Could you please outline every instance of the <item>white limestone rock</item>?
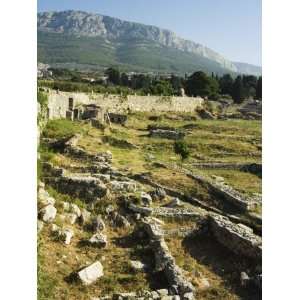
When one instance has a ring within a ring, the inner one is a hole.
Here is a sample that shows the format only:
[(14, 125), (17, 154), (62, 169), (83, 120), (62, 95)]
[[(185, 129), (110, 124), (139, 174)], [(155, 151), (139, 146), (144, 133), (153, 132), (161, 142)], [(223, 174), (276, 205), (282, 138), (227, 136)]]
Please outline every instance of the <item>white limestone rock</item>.
[(37, 223), (37, 232), (40, 233), (43, 228), (44, 224), (42, 221), (38, 220)]
[(146, 267), (147, 266), (140, 261), (135, 261), (131, 260), (130, 263), (130, 265), (133, 270), (138, 272), (145, 271)]
[(48, 205), (50, 205), (54, 206), (55, 204), (55, 200), (54, 198), (50, 196), (48, 192), (42, 188), (40, 188), (38, 194), (38, 204), (40, 208), (44, 207)]
[(94, 246), (101, 247), (106, 247), (108, 242), (107, 241), (107, 236), (103, 234), (99, 233), (94, 234), (89, 240), (89, 243)]
[(65, 213), (65, 218), (68, 223), (72, 225), (75, 224), (75, 223), (77, 219), (77, 215), (74, 213), (67, 213), (66, 215)]
[(94, 262), (94, 263), (78, 272), (78, 276), (81, 281), (84, 285), (89, 285), (93, 283), (98, 279), (104, 275), (103, 271), (103, 267), (101, 263), (98, 261)]
[(70, 212), (76, 214), (78, 218), (79, 217), (81, 216), (81, 211), (79, 207), (75, 204), (71, 203), (73, 204), (70, 204)]
[(173, 208), (179, 208), (183, 206), (183, 203), (177, 198), (173, 198), (169, 203), (165, 205), (166, 207)]
[(88, 210), (84, 209), (81, 212), (81, 217), (80, 215), (79, 221), (81, 225), (84, 225), (89, 222), (91, 218), (91, 214)]
[(93, 232), (96, 232), (105, 230), (105, 224), (101, 216), (102, 215), (99, 215), (93, 219), (92, 222), (92, 228)]
[(68, 245), (71, 243), (71, 240), (74, 235), (74, 233), (72, 229), (65, 229), (61, 231), (61, 235), (60, 233), (62, 239), (63, 239), (65, 244)]
[(141, 192), (141, 195), (140, 195), (142, 203), (143, 203), (143, 205), (147, 206), (151, 206), (152, 202), (152, 197), (148, 194), (144, 192)]
[(57, 211), (55, 207), (52, 205), (50, 204), (46, 206), (39, 211), (39, 215), (41, 220), (47, 223), (49, 223), (53, 222), (56, 216)]

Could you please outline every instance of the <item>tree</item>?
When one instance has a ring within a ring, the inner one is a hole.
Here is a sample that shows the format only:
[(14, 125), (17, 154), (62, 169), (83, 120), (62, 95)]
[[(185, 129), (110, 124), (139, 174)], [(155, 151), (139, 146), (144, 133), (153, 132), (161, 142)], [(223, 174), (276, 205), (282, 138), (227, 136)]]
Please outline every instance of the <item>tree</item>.
[(250, 75), (243, 75), (243, 76), (244, 94), (246, 98), (252, 97), (253, 98), (254, 98), (256, 94), (257, 78), (256, 76)]
[(119, 70), (112, 68), (108, 68), (105, 72), (105, 73), (108, 77), (108, 81), (116, 85), (120, 85), (121, 79)]
[(123, 86), (129, 86), (129, 84), (130, 82), (128, 77), (126, 73), (122, 73), (120, 79), (120, 84)]
[(233, 85), (234, 81), (230, 74), (224, 74), (219, 80), (220, 90), (221, 94), (226, 95), (231, 95), (232, 93)]
[(256, 91), (256, 98), (261, 100), (262, 98), (262, 76), (260, 76), (257, 82)]
[(219, 84), (214, 78), (207, 76), (204, 72), (200, 71), (194, 73), (187, 79), (186, 84), (186, 88), (185, 88), (187, 95), (192, 96), (210, 97), (214, 96), (218, 94), (219, 88)]
[(234, 82), (233, 87), (232, 93), (232, 97), (235, 103), (242, 103), (245, 98), (244, 89), (243, 81), (241, 76), (237, 76)]
[(180, 94), (180, 89), (183, 87), (182, 78), (175, 75), (172, 75), (170, 79), (170, 82), (174, 91), (176, 94)]
[(174, 152), (179, 155), (180, 155), (182, 160), (189, 158), (190, 152), (186, 143), (182, 140), (176, 140), (174, 144)]
[(174, 92), (172, 87), (169, 81), (164, 80), (160, 80), (153, 82), (154, 83), (150, 86), (150, 90), (151, 94), (156, 95), (170, 96), (175, 93)]

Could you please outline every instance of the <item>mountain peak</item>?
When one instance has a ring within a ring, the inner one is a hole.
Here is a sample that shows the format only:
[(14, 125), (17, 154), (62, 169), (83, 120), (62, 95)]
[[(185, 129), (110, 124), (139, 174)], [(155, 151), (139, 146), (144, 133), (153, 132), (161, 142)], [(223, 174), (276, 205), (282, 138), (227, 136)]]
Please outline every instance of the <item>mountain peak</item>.
[[(157, 51), (163, 51), (158, 48), (163, 48), (170, 53), (176, 51), (176, 57), (181, 53), (184, 58), (190, 55), (206, 60), (205, 65), (210, 61), (221, 69), (227, 70), (231, 72), (237, 72), (238, 70), (235, 64), (225, 58), (221, 55), (207, 47), (189, 40), (184, 39), (178, 36), (172, 31), (160, 28), (155, 26), (126, 21), (96, 13), (90, 13), (82, 11), (67, 10), (58, 12), (42, 12), (38, 14), (38, 32), (61, 34), (68, 36), (73, 36), (87, 38), (100, 38), (117, 50), (127, 48), (138, 52), (145, 51), (144, 47), (150, 43)], [(197, 59), (195, 59), (195, 67), (197, 64)], [(191, 65), (188, 69), (192, 69)], [(135, 49), (132, 48), (136, 45)]]

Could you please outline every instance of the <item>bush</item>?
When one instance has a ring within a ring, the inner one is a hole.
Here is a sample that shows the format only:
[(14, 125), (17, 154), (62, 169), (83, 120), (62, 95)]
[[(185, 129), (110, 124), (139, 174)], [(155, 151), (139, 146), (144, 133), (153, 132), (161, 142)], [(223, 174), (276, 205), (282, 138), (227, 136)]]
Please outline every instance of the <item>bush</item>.
[(182, 160), (187, 159), (189, 157), (190, 153), (189, 148), (188, 150), (188, 145), (182, 140), (177, 140), (179, 141), (175, 141), (174, 146), (174, 152), (179, 155), (180, 155)]
[(38, 91), (37, 96), (37, 100), (38, 102), (41, 106), (43, 109), (47, 104), (48, 102), (48, 98), (46, 94), (42, 92)]
[(45, 128), (43, 132), (43, 136), (47, 138), (53, 138), (60, 139), (70, 137), (75, 134), (77, 133), (81, 133), (84, 131), (83, 130), (80, 124), (66, 119), (62, 119), (58, 120), (50, 120)]

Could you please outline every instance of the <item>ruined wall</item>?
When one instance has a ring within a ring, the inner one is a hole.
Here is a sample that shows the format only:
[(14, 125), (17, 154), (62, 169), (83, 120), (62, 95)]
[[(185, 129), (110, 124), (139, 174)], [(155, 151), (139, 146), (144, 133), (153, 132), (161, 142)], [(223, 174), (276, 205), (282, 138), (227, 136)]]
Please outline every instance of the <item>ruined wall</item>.
[(69, 98), (73, 98), (75, 107), (81, 104), (96, 104), (111, 112), (126, 112), (130, 111), (135, 112), (193, 112), (197, 106), (201, 106), (204, 100), (202, 98), (180, 97), (149, 96), (128, 95), (127, 97), (117, 95), (93, 94), (63, 92), (50, 90), (48, 94), (48, 111), (49, 119), (62, 118), (66, 118), (66, 113), (69, 108)]

